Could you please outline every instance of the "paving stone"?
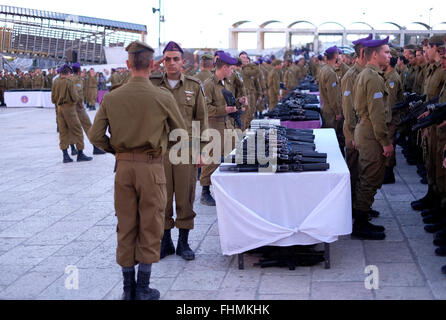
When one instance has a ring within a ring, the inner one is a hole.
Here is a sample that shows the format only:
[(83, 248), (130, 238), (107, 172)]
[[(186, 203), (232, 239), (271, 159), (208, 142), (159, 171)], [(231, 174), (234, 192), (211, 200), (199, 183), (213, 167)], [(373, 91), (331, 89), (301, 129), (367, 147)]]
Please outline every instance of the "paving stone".
[(0, 238), (29, 238), (38, 233), (48, 228), (48, 227), (55, 222), (49, 221), (23, 221), (23, 222), (15, 224), (0, 233)]
[(257, 291), (253, 290), (242, 288), (239, 288), (235, 289), (225, 289), (219, 290), (217, 296), (216, 295), (216, 300), (236, 300), (236, 301), (240, 300), (244, 301), (249, 300), (255, 300), (256, 292)]
[(433, 281), (446, 281), (446, 277), (441, 271), (442, 266), (446, 265), (446, 257), (439, 257), (435, 255), (431, 256), (427, 255), (417, 257), (418, 261), (422, 271), (428, 280)]
[(74, 241), (64, 246), (58, 251), (53, 255), (56, 256), (70, 256), (83, 257), (87, 255), (100, 245), (103, 243), (96, 241), (83, 242), (81, 241)]
[(199, 248), (197, 253), (200, 254), (222, 254), (221, 248), (220, 241), (219, 237), (215, 236), (209, 236), (205, 237)]
[(20, 266), (16, 265), (12, 266), (2, 265), (0, 268), (1, 272), (0, 273), (0, 285), (5, 287), (10, 285), (22, 276), (26, 274), (32, 267), (33, 266)]
[(260, 283), (259, 290), (259, 294), (286, 294), (305, 295), (309, 296), (310, 292), (311, 278), (310, 276), (285, 276), (262, 276)]
[(226, 275), (220, 287), (222, 289), (235, 289), (242, 288), (247, 289), (245, 288), (255, 289), (259, 286), (260, 280), (262, 276), (262, 270), (230, 270)]
[(370, 300), (374, 299), (372, 290), (366, 289), (364, 282), (313, 282), (311, 289), (311, 298), (314, 300)]
[(446, 282), (445, 275), (443, 275), (443, 279), (438, 281), (428, 281), (429, 283), (429, 287), (430, 287), (435, 298), (435, 299), (442, 300), (446, 300)]
[(58, 250), (62, 246), (49, 246), (51, 245), (43, 246), (29, 246), (19, 245), (0, 256), (0, 266), (6, 265), (11, 266), (34, 266), (38, 264)]
[(116, 266), (115, 268), (101, 269), (93, 269), (95, 268), (85, 269), (79, 268), (78, 290), (75, 289), (71, 290), (67, 289), (65, 284), (69, 276), (70, 275), (64, 274), (37, 296), (37, 299), (42, 300), (59, 300), (62, 298), (65, 300), (100, 300), (107, 295), (121, 278), (121, 270)]
[(397, 262), (414, 262), (413, 258), (406, 243), (404, 242), (375, 242), (369, 241), (365, 243), (365, 248), (366, 258), (368, 263), (385, 262), (390, 262), (388, 263)]
[(27, 273), (15, 282), (0, 293), (0, 299), (6, 299), (11, 300), (20, 299), (27, 300), (36, 299), (39, 294), (52, 283), (58, 279), (62, 275), (52, 272), (31, 272)]
[(189, 271), (181, 273), (181, 277), (177, 278), (173, 285), (171, 290), (179, 291), (188, 290), (194, 291), (195, 290), (218, 290), (225, 276), (226, 272), (222, 271), (209, 271), (205, 272), (199, 271)]
[(227, 271), (231, 264), (233, 258), (225, 256), (219, 255), (198, 255), (193, 263), (187, 263), (184, 268), (185, 271), (205, 271), (209, 270), (222, 271)]
[(79, 237), (75, 240), (80, 241), (86, 242), (93, 241), (104, 241), (109, 238), (111, 236), (116, 234), (116, 225), (112, 226), (94, 226), (89, 229)]
[(378, 290), (374, 290), (377, 300), (431, 300), (434, 298), (429, 288), (427, 287), (383, 287)]
[(305, 293), (301, 293), (303, 294), (293, 294), (273, 295), (264, 295), (266, 294), (259, 295), (259, 300), (264, 301), (270, 301), (268, 300), (277, 301), (275, 300), (282, 301), (292, 301), (309, 300), (309, 294)]
[(0, 248), (6, 252), (2, 252), (5, 253), (15, 247), (22, 243), (27, 239), (25, 238), (0, 238)]
[(425, 281), (418, 268), (415, 263), (375, 263), (379, 270), (379, 284), (380, 288), (390, 286), (404, 286), (411, 287), (416, 286), (418, 287), (426, 285)]

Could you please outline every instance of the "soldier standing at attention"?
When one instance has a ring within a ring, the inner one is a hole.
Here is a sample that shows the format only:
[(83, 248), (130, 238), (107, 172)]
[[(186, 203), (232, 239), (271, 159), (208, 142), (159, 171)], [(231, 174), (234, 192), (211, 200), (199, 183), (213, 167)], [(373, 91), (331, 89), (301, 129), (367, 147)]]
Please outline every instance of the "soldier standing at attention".
[(214, 56), (211, 54), (206, 54), (202, 55), (200, 60), (200, 72), (194, 77), (198, 78), (203, 84), (208, 78), (212, 77), (213, 63)]
[(91, 111), (95, 111), (96, 109), (96, 104), (98, 89), (98, 79), (94, 69), (90, 69), (90, 70), (86, 78), (86, 96), (87, 108)]
[(355, 147), (354, 134), (357, 123), (357, 118), (354, 106), (354, 87), (358, 76), (366, 66), (367, 62), (364, 53), (364, 49), (361, 42), (372, 40), (373, 36), (371, 33), (367, 38), (359, 39), (353, 42), (355, 51), (358, 57), (357, 61), (351, 69), (349, 69), (341, 81), (342, 102), (343, 114), (345, 118), (343, 128), (343, 132), (345, 137), (346, 149), (346, 161), (350, 172), (351, 182), (352, 200), (354, 202), (356, 186), (358, 180), (359, 168), (359, 152)]
[(45, 84), (45, 80), (42, 74), (40, 68), (36, 69), (35, 74), (32, 79), (32, 89), (34, 90), (43, 89)]
[[(105, 96), (89, 134), (90, 141), (105, 151), (116, 155), (115, 200), (115, 208), (118, 221), (117, 235), (118, 239), (117, 262), (122, 268), (124, 281), (123, 300), (158, 300), (160, 296), (159, 290), (149, 288), (152, 264), (160, 261), (161, 240), (164, 228), (164, 215), (166, 203), (166, 180), (162, 158), (166, 155), (170, 130), (186, 128), (177, 104), (171, 93), (162, 87), (156, 87), (150, 82), (149, 77), (153, 64), (153, 49), (143, 42), (134, 41), (126, 49), (129, 54), (127, 64), (133, 74), (128, 83), (114, 90)], [(135, 268), (139, 264), (137, 280)], [(109, 138), (106, 134), (107, 129), (111, 134)]]
[(387, 123), (388, 116), (387, 95), (383, 71), (390, 62), (390, 51), (387, 38), (383, 40), (371, 40), (362, 42), (367, 63), (366, 67), (358, 76), (355, 87), (354, 104), (359, 120), (355, 130), (355, 143), (359, 153), (359, 180), (356, 190), (356, 196), (353, 206), (354, 223), (352, 236), (370, 240), (381, 240), (385, 239), (384, 227), (372, 225), (369, 221), (370, 213), (377, 190), (381, 188), (384, 177), (386, 158), (393, 156), (394, 148), (389, 138)]
[(344, 156), (345, 153), (344, 149), (345, 143), (345, 139), (343, 136), (343, 119), (341, 99), (341, 91), (340, 80), (336, 72), (335, 68), (338, 58), (339, 53), (338, 48), (335, 46), (327, 49), (326, 52), (327, 63), (321, 68), (319, 75), (319, 86), (322, 108), (323, 128), (331, 128), (335, 129), (341, 151)]
[[(195, 259), (195, 255), (188, 243), (189, 234), (194, 228), (194, 219), (196, 215), (193, 209), (194, 204), (197, 178), (197, 168), (193, 163), (192, 159), (197, 160), (201, 155), (192, 155), (191, 147), (189, 151), (190, 158), (188, 163), (173, 165), (167, 157), (164, 162), (165, 175), (167, 180), (167, 205), (165, 209), (165, 229), (161, 247), (161, 259), (176, 253), (185, 260), (190, 261)], [(151, 76), (150, 79), (155, 86), (162, 87), (170, 91), (173, 95), (179, 107), (188, 132), (191, 143), (198, 143), (199, 147), (204, 147), (206, 142), (192, 141), (193, 121), (200, 122), (200, 138), (208, 126), (208, 116), (203, 87), (199, 79), (183, 74), (181, 70), (186, 62), (183, 49), (176, 43), (171, 40), (163, 51), (166, 73), (162, 76)], [(179, 238), (176, 250), (171, 237), (171, 229), (176, 227), (179, 229)], [(173, 218), (174, 195), (176, 207), (176, 222)]]
[(71, 81), (70, 76), (72, 71), (69, 66), (66, 65), (61, 68), (60, 77), (53, 83), (52, 94), (52, 103), (57, 107), (57, 120), (59, 132), (60, 148), (63, 153), (63, 163), (74, 162), (69, 156), (67, 150), (70, 143), (73, 138), (77, 148), (77, 162), (90, 161), (94, 158), (88, 157), (83, 153), (84, 147), (84, 139), (81, 124), (76, 109), (76, 104), (79, 99), (79, 95), (74, 83)]
[[(387, 121), (389, 133), (389, 139), (392, 144), (394, 144), (397, 129), (397, 125), (400, 121), (399, 112), (394, 112), (393, 107), (397, 104), (403, 102), (404, 98), (404, 92), (400, 76), (395, 69), (398, 59), (396, 50), (391, 49), (391, 53), (392, 57), (388, 66), (385, 72), (385, 77), (388, 94), (388, 106)], [(396, 165), (396, 158), (395, 153), (387, 159), (386, 164), (385, 175), (383, 184), (391, 184), (395, 183), (394, 169)]]
[(269, 103), (269, 109), (271, 110), (275, 108), (281, 98), (280, 91), (280, 74), (282, 67), (282, 61), (280, 60), (273, 60), (272, 65), (273, 69), (269, 72), (268, 77), (268, 84), (269, 91), (268, 93), (270, 105)]
[(120, 84), (121, 81), (119, 73), (115, 70), (117, 69), (112, 68), (111, 71), (112, 72), (109, 82), (110, 80), (112, 88), (115, 87)]
[[(233, 58), (228, 54), (224, 52), (219, 52), (216, 62), (216, 70), (212, 78), (207, 79), (204, 85), (206, 100), (208, 106), (209, 128), (214, 129), (219, 131), (221, 140), (221, 155), (224, 156), (225, 147), (224, 130), (227, 129), (232, 129), (229, 121), (226, 121), (228, 114), (237, 112), (237, 108), (232, 106), (228, 107), (224, 98), (222, 90), (225, 89), (230, 89), (225, 79), (229, 79), (233, 72), (231, 66), (238, 64), (238, 59)], [(210, 193), (211, 179), (212, 174), (217, 170), (220, 164), (211, 164), (203, 166), (200, 181), (202, 188), (202, 192), (201, 203), (207, 206), (216, 206), (215, 201)]]
[(4, 93), (6, 90), (6, 77), (3, 73), (3, 71), (0, 71), (0, 107), (6, 106), (4, 98)]

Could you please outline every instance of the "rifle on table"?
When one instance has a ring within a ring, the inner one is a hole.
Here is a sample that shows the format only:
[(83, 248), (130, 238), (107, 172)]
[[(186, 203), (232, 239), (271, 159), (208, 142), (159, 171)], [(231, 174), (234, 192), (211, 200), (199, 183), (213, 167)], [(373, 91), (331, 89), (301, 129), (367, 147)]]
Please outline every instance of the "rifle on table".
[[(307, 164), (299, 163), (297, 164), (283, 164), (275, 166), (272, 166), (272, 170), (278, 173), (301, 172), (326, 171), (330, 169), (330, 165), (327, 163), (313, 163)], [(263, 165), (255, 164), (253, 165), (226, 165), (220, 167), (220, 171), (225, 172), (237, 172), (242, 173), (255, 172), (259, 172), (263, 169), (268, 169), (270, 165)]]
[(427, 96), (425, 95), (419, 95), (415, 93), (405, 93), (404, 96), (405, 96), (404, 101), (395, 105), (392, 109), (393, 111), (397, 111), (402, 110), (409, 108), (411, 103), (417, 102), (421, 101), (421, 102), (425, 101)]

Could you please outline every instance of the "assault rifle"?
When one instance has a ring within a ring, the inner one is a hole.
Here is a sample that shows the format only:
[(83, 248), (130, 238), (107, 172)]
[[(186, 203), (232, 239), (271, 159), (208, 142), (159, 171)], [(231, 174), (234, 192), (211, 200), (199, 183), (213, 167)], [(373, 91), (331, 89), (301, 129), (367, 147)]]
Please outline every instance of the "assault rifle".
[(433, 125), (438, 125), (442, 123), (442, 122), (446, 120), (446, 103), (436, 103), (438, 104), (428, 105), (427, 108), (430, 112), (431, 113), (427, 116), (418, 120), (417, 124), (412, 127), (412, 131), (416, 131), (420, 129), (424, 129)]
[(226, 89), (222, 89), (222, 93), (224, 97), (226, 103), (228, 107), (235, 107), (237, 108), (237, 112), (229, 114), (230, 117), (234, 119), (235, 122), (239, 128), (242, 128), (242, 124), (241, 117), (243, 113), (241, 104), (235, 99), (231, 91), (230, 91)]

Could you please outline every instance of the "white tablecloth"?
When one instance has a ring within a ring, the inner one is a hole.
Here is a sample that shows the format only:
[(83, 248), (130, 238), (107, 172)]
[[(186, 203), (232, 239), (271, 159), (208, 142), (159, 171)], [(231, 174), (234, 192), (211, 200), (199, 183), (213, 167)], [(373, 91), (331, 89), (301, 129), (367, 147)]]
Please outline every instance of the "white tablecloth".
[(8, 107), (23, 108), (28, 108), (26, 107), (34, 108), (38, 107), (43, 108), (55, 108), (54, 104), (52, 104), (51, 99), (51, 91), (14, 91), (12, 92), (5, 92), (5, 102)]
[(323, 172), (282, 173), (273, 174), (216, 172), (212, 176), (212, 181), (217, 204), (218, 221), (222, 251), (224, 255), (234, 255), (244, 253), (253, 249), (269, 245), (276, 246), (311, 245), (321, 243), (332, 243), (338, 240), (339, 236), (352, 234), (352, 218), (350, 173), (339, 149), (334, 129), (315, 129), (317, 152), (328, 153), (328, 161), (331, 167), (329, 171)]

